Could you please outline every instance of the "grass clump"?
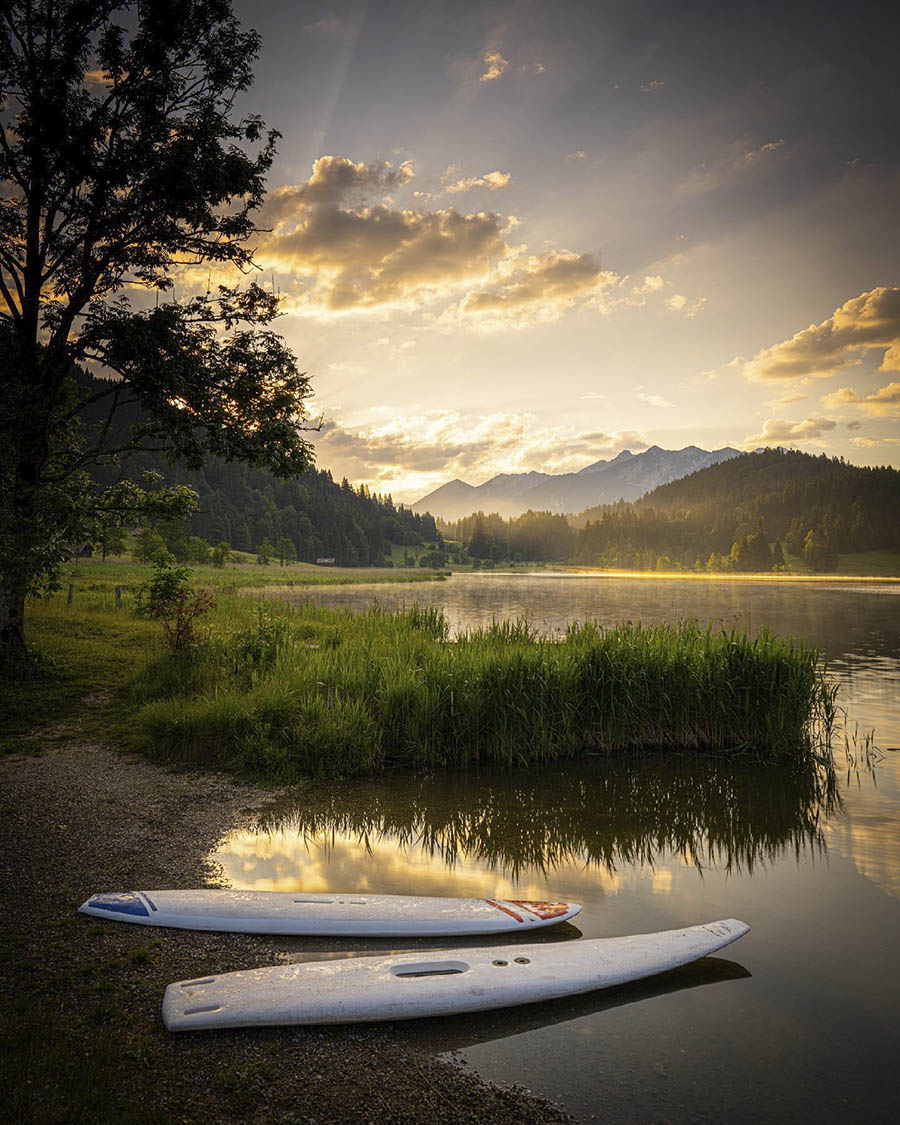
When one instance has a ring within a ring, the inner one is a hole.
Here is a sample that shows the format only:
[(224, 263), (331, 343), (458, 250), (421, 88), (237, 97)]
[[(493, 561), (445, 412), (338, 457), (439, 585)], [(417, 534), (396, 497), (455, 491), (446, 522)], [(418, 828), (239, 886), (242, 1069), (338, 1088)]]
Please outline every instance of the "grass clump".
[(539, 636), (526, 622), (502, 622), (449, 639), (449, 626), (440, 611), (418, 608), (392, 613), (376, 608), (360, 614), (308, 605), (268, 607), (243, 599), (223, 599), (211, 615), (212, 636), (188, 654), (165, 654), (151, 661), (129, 686), (133, 728), (144, 747), (167, 758), (210, 765), (283, 781), (302, 776), (360, 776), (394, 765), (423, 769), (529, 765), (574, 757), (585, 752), (645, 751), (744, 753), (770, 758), (797, 757), (829, 734), (834, 715), (834, 695), (813, 648), (763, 632), (757, 637), (685, 623), (675, 626), (624, 625), (606, 630), (592, 623), (572, 625), (560, 641)]

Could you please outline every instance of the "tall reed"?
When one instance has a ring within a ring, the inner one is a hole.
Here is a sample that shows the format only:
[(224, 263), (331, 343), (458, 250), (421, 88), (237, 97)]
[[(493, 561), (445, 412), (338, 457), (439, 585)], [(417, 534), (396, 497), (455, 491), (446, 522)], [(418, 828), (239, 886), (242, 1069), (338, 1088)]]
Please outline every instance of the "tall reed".
[(472, 768), (487, 763), (516, 766), (574, 757), (585, 752), (662, 751), (736, 753), (781, 758), (809, 752), (829, 736), (834, 716), (834, 692), (813, 648), (763, 631), (758, 637), (686, 623), (675, 626), (624, 625), (605, 629), (591, 623), (572, 625), (560, 641), (541, 637), (523, 620), (468, 631), (452, 642), (444, 615), (432, 609), (354, 613), (308, 605), (267, 607), (240, 597), (215, 610), (212, 636), (188, 657), (166, 656), (151, 661), (130, 687), (137, 735), (157, 753), (276, 777), (362, 775), (387, 766)]

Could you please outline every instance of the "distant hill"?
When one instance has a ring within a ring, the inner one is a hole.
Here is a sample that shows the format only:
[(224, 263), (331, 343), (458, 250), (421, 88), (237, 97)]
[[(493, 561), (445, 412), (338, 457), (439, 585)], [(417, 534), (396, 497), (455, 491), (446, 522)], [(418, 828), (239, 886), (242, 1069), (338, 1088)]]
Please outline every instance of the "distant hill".
[(638, 454), (625, 450), (613, 459), (597, 461), (577, 472), (562, 474), (528, 473), (499, 475), (479, 486), (472, 486), (458, 479), (444, 484), (412, 505), (412, 511), (422, 513), (429, 512), (448, 521), (454, 521), (478, 511), (496, 513), (506, 518), (517, 516), (529, 510), (559, 513), (579, 512), (592, 505), (607, 504), (622, 500), (634, 500), (658, 486), (738, 455), (740, 451), (727, 447), (709, 452), (692, 445), (680, 450), (665, 450), (655, 445)]
[[(833, 570), (838, 554), (874, 550), (900, 550), (900, 471), (886, 467), (858, 467), (835, 458), (779, 449), (767, 449), (732, 458), (661, 486), (633, 503), (598, 507), (582, 512), (576, 522), (581, 525), (575, 559), (582, 564), (654, 569), (662, 562), (694, 567), (699, 563), (706, 565), (712, 553), (720, 558), (710, 562), (710, 569), (720, 569), (730, 558), (734, 569), (768, 569), (784, 547), (793, 555), (802, 555), (814, 570)], [(754, 565), (741, 565), (741, 554), (754, 557)]]

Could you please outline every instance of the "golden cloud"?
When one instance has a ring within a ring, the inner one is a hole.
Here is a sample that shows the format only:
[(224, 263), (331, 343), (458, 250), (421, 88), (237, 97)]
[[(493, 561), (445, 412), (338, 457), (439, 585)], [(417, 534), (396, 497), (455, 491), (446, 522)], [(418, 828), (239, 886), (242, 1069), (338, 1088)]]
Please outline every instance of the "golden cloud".
[(672, 408), (674, 404), (662, 396), (646, 392), (637, 387), (635, 397), (648, 404), (658, 408)]
[(277, 226), (296, 221), (304, 208), (312, 206), (338, 207), (348, 196), (366, 196), (374, 193), (384, 195), (409, 183), (415, 174), (409, 161), (396, 166), (388, 161), (377, 161), (370, 164), (352, 161), (345, 157), (327, 155), (315, 160), (311, 177), (302, 184), (282, 186), (269, 193), (260, 214), (260, 222)]
[(900, 287), (879, 287), (847, 301), (822, 323), (811, 325), (788, 340), (761, 351), (743, 366), (745, 373), (753, 379), (828, 378), (848, 367), (862, 363), (860, 354), (872, 350), (885, 350), (880, 371), (900, 371)]
[(355, 163), (346, 158), (329, 156), (316, 161), (309, 181), (275, 190), (267, 201), (261, 217), (273, 230), (257, 247), (256, 258), (263, 268), (295, 275), (309, 281), (287, 299), (288, 310), (299, 312), (325, 307), (333, 312), (378, 307), (411, 300), (485, 278), (510, 251), (502, 235), (509, 222), (500, 215), (483, 212), (463, 214), (453, 208), (433, 211), (394, 208), (387, 200), (367, 206), (365, 194), (387, 192), (406, 185), (414, 176), (409, 165)]
[[(424, 201), (435, 195), (411, 190), (412, 206), (395, 203), (394, 194), (408, 188), (415, 176), (410, 162), (355, 162), (346, 157), (329, 155), (315, 160), (309, 180), (275, 189), (260, 210), (260, 221), (266, 228), (255, 248), (255, 260), (265, 273), (279, 274), (284, 311), (298, 315), (340, 314), (422, 307), (440, 301), (445, 304), (437, 323), (450, 326), (463, 320), (485, 330), (555, 319), (577, 304), (607, 314), (623, 306), (640, 307), (669, 285), (659, 274), (645, 276), (641, 285), (602, 268), (597, 254), (550, 248), (536, 255), (507, 241), (519, 219), (488, 211), (464, 212), (452, 206), (429, 209)], [(510, 173), (497, 170), (473, 177), (459, 177), (460, 167), (451, 164), (441, 177), (447, 193), (461, 193), (477, 186), (495, 192), (510, 183)], [(668, 299), (672, 310), (693, 317), (705, 301), (676, 294)]]
[(772, 419), (766, 420), (761, 433), (749, 436), (744, 440), (744, 444), (753, 446), (779, 444), (789, 444), (817, 440), (837, 426), (836, 420), (828, 418), (809, 418), (800, 422)]
[(509, 64), (507, 59), (497, 50), (487, 50), (482, 57), (487, 69), (480, 77), (480, 82), (488, 82), (495, 81), (501, 77), (507, 69)]
[(599, 295), (607, 288), (619, 280), (618, 275), (602, 270), (598, 257), (590, 253), (578, 254), (568, 251), (550, 251), (524, 259), (512, 275), (491, 288), (471, 293), (461, 303), (460, 310), (465, 313), (498, 315), (505, 319), (533, 318), (553, 319), (581, 299)]
[[(788, 405), (800, 401), (805, 401), (809, 396), (801, 392), (787, 391), (787, 392), (765, 403), (766, 407), (776, 408), (784, 405)], [(824, 405), (826, 405), (822, 399)]]
[(665, 305), (671, 312), (683, 314), (686, 319), (693, 319), (701, 310), (707, 301), (706, 297), (699, 297), (692, 301), (685, 295), (676, 293), (668, 297), (665, 301)]
[(497, 191), (507, 186), (511, 179), (511, 174), (498, 171), (493, 171), (480, 176), (461, 179), (444, 189), (447, 193), (454, 194), (468, 191), (480, 187), (486, 188), (490, 191)]
[(862, 436), (850, 438), (851, 444), (863, 448), (871, 448), (895, 445), (900, 445), (900, 437), (888, 436), (880, 438), (872, 438)]
[(900, 417), (900, 381), (890, 383), (871, 394), (860, 398), (855, 390), (849, 387), (844, 387), (822, 397), (821, 402), (828, 409), (833, 409), (846, 405), (855, 405), (863, 412), (875, 417)]

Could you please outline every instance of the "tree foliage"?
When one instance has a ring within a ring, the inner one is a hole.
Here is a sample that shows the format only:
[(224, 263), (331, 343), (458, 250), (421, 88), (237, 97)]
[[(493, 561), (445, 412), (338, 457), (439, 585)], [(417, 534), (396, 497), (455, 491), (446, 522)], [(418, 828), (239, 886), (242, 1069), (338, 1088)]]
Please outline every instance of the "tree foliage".
[[(198, 468), (208, 453), (265, 466), (286, 477), (308, 468), (312, 451), (301, 433), (309, 380), (271, 325), (278, 312), (277, 299), (252, 282), (213, 287), (178, 301), (172, 292), (180, 270), (208, 263), (250, 272), (254, 214), (262, 201), (276, 138), (255, 115), (237, 116), (234, 101), (250, 86), (259, 37), (239, 27), (228, 0), (4, 0), (0, 8), (0, 411), (0, 640), (23, 644), (24, 597), (53, 585), (71, 541), (99, 540), (105, 527), (132, 522), (145, 512), (185, 514), (193, 501), (189, 491), (140, 488), (131, 481), (100, 489), (86, 470), (93, 464), (113, 465), (125, 449), (151, 448)], [(124, 435), (112, 424), (120, 407), (139, 402), (141, 419)]]

